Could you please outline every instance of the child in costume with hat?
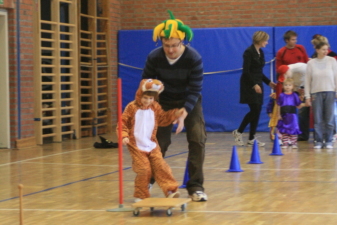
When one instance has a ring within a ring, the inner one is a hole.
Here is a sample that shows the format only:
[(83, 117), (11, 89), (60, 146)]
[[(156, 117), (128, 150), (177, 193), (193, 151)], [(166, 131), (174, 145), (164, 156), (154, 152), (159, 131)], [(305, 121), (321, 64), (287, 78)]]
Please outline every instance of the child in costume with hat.
[[(126, 107), (122, 115), (122, 136), (123, 144), (127, 146), (132, 158), (132, 168), (136, 174), (134, 196), (136, 202), (146, 198), (150, 197), (149, 189), (149, 185), (151, 177), (154, 176), (158, 184), (163, 191), (166, 197), (176, 198), (180, 195), (178, 191), (178, 184), (174, 178), (170, 168), (163, 158), (156, 136), (158, 126), (166, 126), (173, 123), (179, 117), (183, 114), (183, 109), (173, 109), (168, 111), (164, 111), (156, 100), (158, 100), (158, 96), (165, 89), (161, 81), (154, 79), (143, 79), (140, 83), (138, 90), (137, 89), (135, 100), (129, 103)], [(182, 124), (179, 124), (176, 133), (179, 133), (183, 128)]]
[[(286, 65), (282, 65), (277, 68), (278, 78), (277, 77), (277, 82), (275, 90), (276, 92), (271, 94), (271, 99), (267, 106), (267, 114), (269, 115), (270, 119), (269, 123), (270, 131), (270, 136), (273, 141), (274, 139), (275, 127), (277, 126), (279, 118), (278, 111), (279, 113), (279, 105), (275, 104), (280, 95), (283, 91), (283, 84), (284, 80), (288, 78), (292, 78), (293, 79), (294, 91), (297, 92), (301, 93), (300, 96), (300, 100), (303, 101), (304, 99), (304, 91), (300, 90), (303, 89), (306, 70), (307, 64), (305, 63), (296, 63), (294, 64)], [(282, 143), (281, 140), (280, 143)]]
[(282, 148), (287, 148), (289, 145), (293, 148), (297, 148), (297, 135), (301, 133), (298, 123), (297, 119), (296, 108), (300, 108), (306, 105), (302, 103), (297, 93), (293, 92), (294, 86), (294, 80), (290, 78), (284, 79), (283, 86), (284, 92), (280, 94), (277, 100), (277, 105), (279, 106), (279, 110), (278, 114), (279, 116), (279, 120), (277, 126), (278, 131), (282, 136)]

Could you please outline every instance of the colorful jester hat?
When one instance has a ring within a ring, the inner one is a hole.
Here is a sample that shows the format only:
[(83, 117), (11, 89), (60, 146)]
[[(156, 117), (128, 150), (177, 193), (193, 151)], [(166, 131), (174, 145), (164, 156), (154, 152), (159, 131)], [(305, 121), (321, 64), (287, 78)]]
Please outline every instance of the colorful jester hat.
[(180, 20), (175, 18), (173, 14), (169, 9), (168, 12), (170, 15), (170, 19), (164, 21), (160, 24), (155, 27), (153, 33), (153, 41), (156, 42), (158, 38), (163, 37), (168, 39), (171, 38), (177, 38), (181, 40), (184, 40), (186, 33), (186, 38), (189, 42), (191, 41), (193, 37), (193, 33), (190, 27), (186, 25)]

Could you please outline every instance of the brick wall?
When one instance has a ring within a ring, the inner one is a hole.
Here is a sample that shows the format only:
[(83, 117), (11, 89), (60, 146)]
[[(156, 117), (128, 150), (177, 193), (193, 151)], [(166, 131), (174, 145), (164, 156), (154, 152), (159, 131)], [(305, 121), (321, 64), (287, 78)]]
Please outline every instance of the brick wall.
[(20, 3), (20, 77), (21, 111), (20, 109), (21, 121), (20, 131), (19, 133), (18, 118), (18, 92), (17, 88), (18, 82), (17, 65), (17, 51), (16, 12), (16, 7), (12, 10), (9, 11), (9, 20), (10, 60), (10, 98), (11, 106), (10, 110), (11, 116), (11, 138), (12, 146), (14, 146), (14, 142), (18, 139), (22, 139), (34, 136), (34, 117), (33, 112), (34, 107), (33, 70), (33, 48), (34, 50), (33, 41), (34, 43), (33, 34), (33, 0), (21, 0)]
[(109, 7), (110, 13), (110, 25), (110, 52), (111, 60), (112, 68), (111, 66), (112, 94), (112, 124), (116, 124), (117, 122), (117, 60), (118, 62), (117, 55), (117, 37), (118, 31), (120, 28), (120, 0), (110, 0), (110, 9)]
[(14, 6), (14, 0), (3, 0), (3, 4), (1, 6), (0, 4), (0, 8), (14, 8), (15, 4)]
[(34, 0), (21, 0), (20, 3), (20, 61), (21, 65), (20, 72), (21, 81), (20, 79), (21, 93), (21, 133), (17, 136), (21, 135), (21, 139), (34, 136), (35, 131), (33, 117), (34, 119), (34, 86), (33, 79), (34, 75), (33, 70), (34, 61), (33, 52), (34, 46), (33, 23), (34, 4)]
[[(33, 24), (33, 15), (35, 8), (35, 0), (20, 0), (20, 42), (21, 40), (20, 49), (20, 76), (21, 112), (21, 125), (18, 124), (18, 94), (17, 85), (18, 87), (17, 60), (17, 54), (16, 9), (16, 0), (4, 0), (4, 4), (0, 6), (0, 8), (4, 8), (8, 10), (9, 40), (9, 45), (10, 99), (10, 112), (11, 146), (15, 147), (15, 140), (22, 139), (35, 136), (34, 123), (33, 119), (34, 117), (33, 111), (34, 107), (33, 63), (33, 51), (34, 47)], [(110, 14), (110, 35), (111, 39), (110, 44), (112, 63), (111, 73), (112, 87), (112, 99), (113, 103), (112, 114), (113, 124), (116, 124), (117, 118), (116, 102), (117, 84), (117, 33), (120, 26), (120, 0), (110, 0), (109, 6)], [(19, 134), (19, 126), (21, 130)]]
[(21, 131), (18, 132), (18, 89), (18, 75), (17, 71), (18, 67), (17, 54), (17, 32), (16, 1), (12, 0), (4, 0), (4, 4), (0, 8), (3, 8), (7, 9), (8, 17), (9, 41), (9, 66), (10, 98), (10, 124), (11, 146), (14, 146), (15, 141), (20, 138), (22, 139), (28, 137), (34, 136), (33, 111), (33, 105), (34, 101), (33, 96), (33, 23), (33, 12), (32, 8), (34, 0), (21, 0), (20, 3), (20, 60), (21, 65), (20, 68), (20, 76), (21, 112)]
[(320, 25), (337, 25), (337, 4), (336, 0), (155, 0), (123, 0), (121, 7), (121, 29), (151, 29), (160, 22), (169, 18), (167, 9), (171, 10), (177, 18), (182, 20), (186, 24), (193, 28), (218, 27), (240, 27), (263, 26), (291, 26)]
[(9, 61), (9, 72), (10, 106), (10, 128), (11, 146), (14, 146), (14, 142), (17, 136), (17, 96), (16, 92), (17, 88), (17, 81), (16, 77), (17, 75), (16, 68), (17, 70), (16, 63), (16, 27), (15, 23), (16, 15), (14, 0), (4, 0), (2, 5), (0, 5), (0, 9), (6, 9), (8, 18), (8, 40), (9, 46), (8, 50), (9, 58), (8, 63)]
[(17, 138), (17, 129), (18, 125), (17, 114), (17, 79), (17, 56), (16, 51), (17, 53), (16, 44), (16, 10), (14, 9), (9, 9), (7, 10), (8, 14), (8, 23), (9, 35), (8, 39), (9, 43), (9, 70), (10, 100), (10, 130), (11, 142), (11, 146), (14, 146), (14, 142)]

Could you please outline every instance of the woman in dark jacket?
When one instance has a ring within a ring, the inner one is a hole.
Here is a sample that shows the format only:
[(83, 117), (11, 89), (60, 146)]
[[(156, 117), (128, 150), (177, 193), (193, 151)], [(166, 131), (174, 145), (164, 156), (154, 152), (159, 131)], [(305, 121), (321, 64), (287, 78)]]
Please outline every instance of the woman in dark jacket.
[[(242, 138), (242, 134), (247, 125), (250, 124), (250, 129), (249, 136), (248, 145), (253, 145), (255, 139), (255, 135), (258, 124), (263, 102), (263, 82), (270, 86), (272, 88), (274, 88), (276, 84), (268, 79), (263, 73), (263, 69), (265, 62), (264, 53), (261, 48), (266, 46), (268, 44), (269, 36), (266, 32), (260, 31), (256, 31), (253, 36), (253, 44), (244, 51), (243, 58), (243, 70), (242, 75), (240, 81), (240, 103), (244, 104), (248, 104), (250, 110), (243, 119), (239, 128), (233, 131), (233, 136), (235, 137), (235, 141), (237, 145), (242, 146), (244, 145)], [(260, 146), (264, 146), (266, 144), (258, 141), (257, 142)]]

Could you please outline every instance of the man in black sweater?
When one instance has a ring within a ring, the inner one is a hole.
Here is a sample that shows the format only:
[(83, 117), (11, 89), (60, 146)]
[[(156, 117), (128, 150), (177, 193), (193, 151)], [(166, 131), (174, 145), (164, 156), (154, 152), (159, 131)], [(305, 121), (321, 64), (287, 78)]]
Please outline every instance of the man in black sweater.
[[(159, 37), (162, 42), (162, 46), (155, 49), (148, 55), (145, 67), (143, 71), (142, 78), (153, 78), (161, 80), (165, 87), (164, 91), (161, 93), (159, 102), (164, 110), (169, 110), (175, 108), (185, 108), (184, 115), (181, 119), (185, 119), (184, 123), (186, 130), (189, 150), (188, 159), (188, 164), (189, 180), (186, 186), (188, 192), (193, 201), (207, 201), (207, 196), (204, 192), (203, 181), (203, 166), (205, 151), (206, 134), (205, 125), (202, 109), (202, 98), (201, 93), (203, 81), (203, 67), (202, 58), (196, 50), (189, 46), (185, 46), (182, 41), (186, 38), (189, 42), (193, 37), (192, 30), (181, 21), (174, 18), (173, 14), (169, 11), (171, 18), (158, 25), (154, 30), (153, 38), (155, 42)], [(159, 127), (157, 133), (157, 137), (163, 156), (163, 158), (171, 142), (172, 125), (165, 127)]]

